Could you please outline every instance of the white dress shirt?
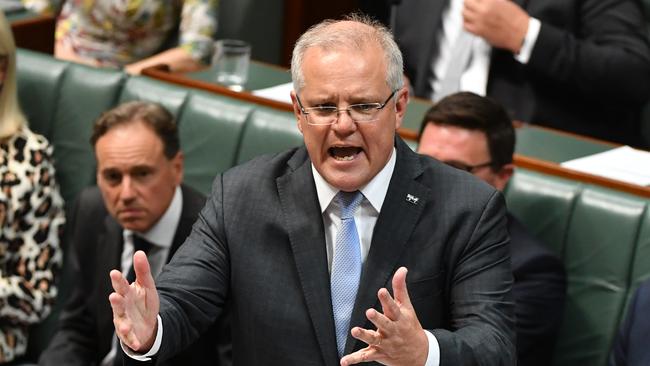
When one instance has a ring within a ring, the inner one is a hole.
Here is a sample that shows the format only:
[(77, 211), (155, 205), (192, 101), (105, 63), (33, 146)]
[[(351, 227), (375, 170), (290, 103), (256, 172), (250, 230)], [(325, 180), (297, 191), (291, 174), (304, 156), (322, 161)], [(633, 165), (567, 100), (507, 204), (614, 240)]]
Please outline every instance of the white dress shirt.
[[(433, 73), (430, 81), (434, 93), (429, 97), (433, 99), (433, 94), (440, 88), (441, 82), (451, 63), (451, 55), (453, 46), (463, 27), (462, 11), (463, 7), (463, 0), (451, 0), (442, 15), (442, 27), (437, 36), (438, 46), (437, 57), (432, 60)], [(459, 90), (472, 92), (482, 96), (486, 96), (492, 46), (479, 36), (474, 36), (469, 64), (461, 77)], [(513, 57), (522, 64), (527, 64), (537, 39), (541, 25), (540, 21), (531, 17), (529, 22), (528, 29), (519, 53)]]

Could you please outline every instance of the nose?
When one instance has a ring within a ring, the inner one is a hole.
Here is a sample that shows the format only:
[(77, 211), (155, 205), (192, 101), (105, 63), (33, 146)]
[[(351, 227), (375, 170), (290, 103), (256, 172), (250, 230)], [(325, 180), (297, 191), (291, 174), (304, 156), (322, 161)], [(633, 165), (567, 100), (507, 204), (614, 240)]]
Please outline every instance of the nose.
[(135, 194), (134, 183), (130, 176), (124, 176), (121, 183), (120, 190), (120, 198), (122, 201), (129, 202), (131, 201), (135, 198)]
[(357, 125), (351, 117), (348, 109), (339, 109), (337, 112), (337, 118), (332, 126), (337, 132), (344, 133), (351, 133), (356, 131)]

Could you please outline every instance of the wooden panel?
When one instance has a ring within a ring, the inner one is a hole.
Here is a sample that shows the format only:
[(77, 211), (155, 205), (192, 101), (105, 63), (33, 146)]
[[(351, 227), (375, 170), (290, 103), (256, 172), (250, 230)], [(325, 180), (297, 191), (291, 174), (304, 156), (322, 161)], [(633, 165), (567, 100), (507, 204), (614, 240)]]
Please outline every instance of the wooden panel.
[(11, 26), (17, 47), (28, 49), (45, 53), (53, 54), (54, 48), (54, 41), (55, 19), (53, 16), (46, 16), (36, 16), (18, 20), (11, 22)]
[(325, 19), (331, 18), (335, 19), (358, 9), (358, 0), (339, 0), (319, 1), (297, 0), (285, 0), (284, 19), (284, 33), (282, 49), (282, 65), (288, 67), (290, 63), (291, 55), (294, 45), (301, 34), (311, 26)]

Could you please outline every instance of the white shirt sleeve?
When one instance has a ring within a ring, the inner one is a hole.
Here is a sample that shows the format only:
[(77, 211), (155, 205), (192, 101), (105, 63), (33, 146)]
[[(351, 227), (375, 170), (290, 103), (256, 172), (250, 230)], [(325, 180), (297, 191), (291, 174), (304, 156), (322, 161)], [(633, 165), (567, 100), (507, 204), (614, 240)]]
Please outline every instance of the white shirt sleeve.
[(514, 56), (516, 60), (523, 64), (527, 64), (529, 60), (538, 37), (540, 30), (541, 26), (541, 22), (536, 18), (530, 17), (529, 20), (528, 29), (526, 34), (521, 48), (519, 53)]
[(161, 346), (163, 329), (161, 316), (159, 314), (157, 317), (157, 331), (155, 340), (153, 345), (151, 349), (147, 353), (143, 354), (138, 353), (132, 350), (126, 346), (120, 341), (120, 345), (123, 351), (131, 358), (138, 361), (150, 361), (152, 357), (157, 354)]
[(428, 354), (425, 366), (440, 366), (440, 351), (439, 344), (435, 336), (431, 332), (424, 330), (428, 340)]

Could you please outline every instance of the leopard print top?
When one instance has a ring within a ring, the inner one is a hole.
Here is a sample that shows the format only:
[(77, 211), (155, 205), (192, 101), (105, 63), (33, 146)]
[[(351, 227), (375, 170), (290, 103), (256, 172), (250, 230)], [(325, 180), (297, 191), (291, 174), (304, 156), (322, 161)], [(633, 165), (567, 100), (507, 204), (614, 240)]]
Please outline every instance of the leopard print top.
[(63, 204), (55, 179), (52, 158), (52, 148), (44, 137), (33, 133), (28, 128), (24, 127), (11, 137), (5, 140), (0, 140), (0, 363), (7, 362), (25, 353), (27, 346), (27, 335), (28, 325), (36, 323), (43, 319), (49, 312), (57, 293), (54, 283), (54, 278), (61, 265), (62, 255), (59, 245), (65, 220)]

